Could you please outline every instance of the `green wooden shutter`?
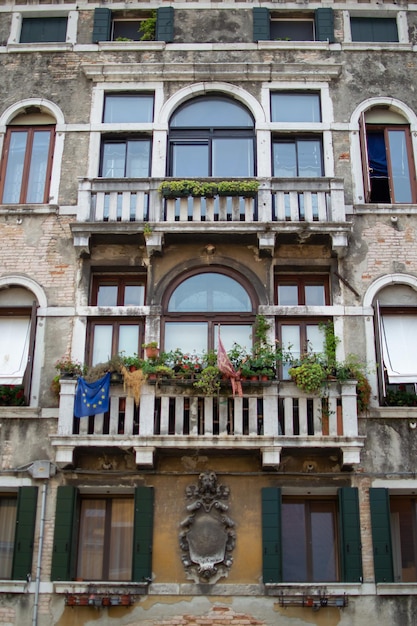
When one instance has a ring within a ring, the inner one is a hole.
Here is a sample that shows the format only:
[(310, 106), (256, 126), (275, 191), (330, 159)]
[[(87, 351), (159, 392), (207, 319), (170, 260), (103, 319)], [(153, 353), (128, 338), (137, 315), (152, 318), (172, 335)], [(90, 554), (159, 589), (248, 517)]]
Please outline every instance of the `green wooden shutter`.
[(253, 39), (255, 42), (265, 40), (270, 40), (270, 16), (269, 9), (260, 7), (254, 7), (253, 10)]
[(59, 486), (57, 492), (54, 539), (52, 559), (51, 580), (71, 580), (73, 576), (73, 568), (75, 553), (74, 547), (75, 545), (76, 527), (75, 520), (77, 496), (78, 490), (72, 486)]
[(104, 8), (96, 8), (94, 11), (94, 19), (92, 41), (94, 43), (101, 41), (109, 41), (111, 32), (111, 19), (112, 13), (110, 9)]
[(282, 565), (281, 542), (281, 488), (264, 488), (262, 491), (262, 531), (263, 553), (263, 583), (276, 583), (282, 581)]
[(331, 43), (335, 41), (334, 34), (334, 16), (332, 8), (320, 8), (315, 10), (315, 36), (316, 40), (321, 41), (328, 41)]
[(174, 38), (174, 7), (162, 7), (157, 9), (156, 32), (156, 40), (159, 41), (172, 42)]
[(139, 582), (143, 582), (152, 578), (152, 547), (153, 525), (154, 491), (152, 487), (137, 487), (135, 490), (135, 499), (134, 504), (135, 510), (132, 573), (132, 581)]
[(373, 488), (369, 489), (372, 530), (374, 561), (375, 582), (394, 582), (393, 565), (392, 548), (390, 522), (390, 517), (389, 494), (387, 489), (381, 488)]
[(43, 18), (23, 18), (20, 39), (20, 43), (49, 42), (66, 42), (67, 22), (67, 17), (45, 17)]
[(341, 536), (340, 547), (342, 571), (342, 580), (345, 582), (362, 582), (362, 560), (359, 511), (358, 488), (341, 488), (338, 490), (339, 500), (340, 524), (340, 532)]
[(36, 518), (38, 487), (21, 487), (18, 491), (16, 522), (16, 527), (12, 570), (12, 579), (17, 580), (26, 580), (28, 574), (31, 574), (34, 537)]

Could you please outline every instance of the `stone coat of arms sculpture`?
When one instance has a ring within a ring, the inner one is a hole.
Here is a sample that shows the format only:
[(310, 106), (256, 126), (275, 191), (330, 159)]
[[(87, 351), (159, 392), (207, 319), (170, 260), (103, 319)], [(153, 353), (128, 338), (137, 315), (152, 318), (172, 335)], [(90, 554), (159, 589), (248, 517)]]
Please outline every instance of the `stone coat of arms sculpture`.
[(186, 493), (187, 500), (192, 501), (187, 506), (189, 516), (181, 523), (180, 546), (183, 553), (182, 561), (189, 577), (197, 582), (214, 583), (220, 578), (227, 575), (233, 561), (231, 553), (235, 545), (234, 523), (226, 513), (229, 508), (225, 501), (229, 498), (229, 489), (223, 485), (218, 484), (216, 474), (212, 471), (207, 471), (199, 475), (198, 485), (187, 486)]

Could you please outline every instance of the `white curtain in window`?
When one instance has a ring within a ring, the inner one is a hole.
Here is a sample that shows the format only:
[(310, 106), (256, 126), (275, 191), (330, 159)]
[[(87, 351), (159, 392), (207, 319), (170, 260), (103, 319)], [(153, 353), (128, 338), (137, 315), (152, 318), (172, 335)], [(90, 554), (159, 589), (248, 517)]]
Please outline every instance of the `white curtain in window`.
[(24, 373), (26, 368), (29, 348), (30, 326), (30, 318), (23, 316), (16, 316), (12, 317), (0, 317), (0, 384), (10, 384), (14, 385), (22, 383)]
[(403, 315), (382, 313), (381, 318), (381, 341), (384, 365), (387, 372), (389, 383), (417, 383), (417, 315), (409, 314)]

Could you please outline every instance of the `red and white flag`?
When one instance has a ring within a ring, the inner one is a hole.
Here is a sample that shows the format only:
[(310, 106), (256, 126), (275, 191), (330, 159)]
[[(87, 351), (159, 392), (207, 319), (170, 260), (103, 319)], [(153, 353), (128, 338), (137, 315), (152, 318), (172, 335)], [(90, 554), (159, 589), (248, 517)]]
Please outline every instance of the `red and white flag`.
[(229, 358), (221, 340), (219, 333), (218, 342), (217, 365), (221, 373), (231, 380), (233, 395), (237, 392), (240, 397), (244, 396), (243, 395), (242, 387), (240, 377), (240, 372), (236, 372)]

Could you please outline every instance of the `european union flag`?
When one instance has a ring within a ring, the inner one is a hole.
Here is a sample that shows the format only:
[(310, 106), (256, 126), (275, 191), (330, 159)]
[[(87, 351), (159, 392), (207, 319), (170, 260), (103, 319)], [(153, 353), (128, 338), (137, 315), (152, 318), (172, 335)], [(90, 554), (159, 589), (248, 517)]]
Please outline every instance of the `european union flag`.
[(92, 383), (86, 382), (84, 378), (80, 377), (78, 381), (74, 409), (74, 415), (79, 418), (106, 412), (109, 408), (110, 373), (109, 371), (104, 377)]

